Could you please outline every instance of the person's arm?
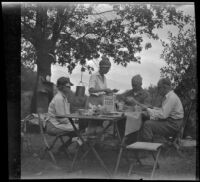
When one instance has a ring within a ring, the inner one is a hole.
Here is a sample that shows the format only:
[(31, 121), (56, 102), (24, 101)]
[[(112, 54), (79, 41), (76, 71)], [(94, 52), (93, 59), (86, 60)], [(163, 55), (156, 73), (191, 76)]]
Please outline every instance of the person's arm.
[(128, 100), (133, 103), (134, 103), (139, 106), (144, 110), (147, 110), (148, 106), (149, 108), (150, 106), (143, 104), (139, 102), (133, 97), (128, 97)]
[(170, 114), (176, 103), (176, 100), (172, 98), (168, 98), (170, 99), (166, 99), (164, 105), (163, 103), (162, 108), (158, 109), (152, 109), (148, 108), (147, 111), (152, 119), (164, 119), (168, 118)]
[(112, 92), (112, 90), (108, 88), (102, 89), (97, 89), (95, 88), (96, 84), (96, 77), (93, 75), (91, 75), (89, 82), (89, 92), (90, 94), (95, 93), (103, 92), (110, 93)]
[[(61, 115), (62, 116), (67, 114), (67, 109), (64, 102), (64, 99), (60, 97), (56, 98), (56, 99), (54, 103), (55, 111), (56, 111), (56, 115), (59, 115), (57, 116)], [(62, 118), (64, 119), (59, 119), (60, 123), (68, 123), (68, 119), (66, 118)]]

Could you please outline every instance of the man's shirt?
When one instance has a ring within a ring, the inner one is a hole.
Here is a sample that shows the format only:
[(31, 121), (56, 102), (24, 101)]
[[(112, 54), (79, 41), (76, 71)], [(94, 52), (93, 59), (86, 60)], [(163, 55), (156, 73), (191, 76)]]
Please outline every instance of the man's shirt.
[[(89, 81), (89, 90), (90, 88), (99, 89), (105, 89), (107, 88), (107, 84), (106, 77), (104, 76), (102, 77), (99, 72), (95, 72), (97, 73), (92, 74)], [(100, 93), (102, 94), (105, 92)], [(93, 94), (96, 95), (96, 94), (97, 93)]]
[(169, 117), (175, 119), (183, 119), (184, 115), (184, 112), (182, 104), (179, 98), (174, 92), (175, 91), (171, 91), (166, 94), (164, 99), (162, 103), (162, 107), (159, 109), (152, 109), (148, 108), (147, 110), (149, 114), (151, 119), (155, 120), (160, 119), (165, 119)]

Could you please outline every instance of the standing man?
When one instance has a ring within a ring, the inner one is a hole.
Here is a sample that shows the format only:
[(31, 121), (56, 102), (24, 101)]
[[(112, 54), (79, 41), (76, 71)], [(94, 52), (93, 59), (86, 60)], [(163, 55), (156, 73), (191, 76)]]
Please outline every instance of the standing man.
[(159, 80), (158, 85), (158, 92), (159, 92), (162, 97), (163, 95), (162, 108), (152, 109), (145, 107), (143, 107), (147, 116), (151, 119), (146, 121), (145, 122), (141, 130), (140, 136), (140, 140), (149, 142), (153, 141), (153, 137), (156, 135), (166, 137), (175, 135), (179, 130), (183, 121), (184, 116), (184, 112), (183, 107), (181, 101), (177, 95), (174, 92), (171, 87), (171, 83), (169, 79), (167, 78), (163, 78)]

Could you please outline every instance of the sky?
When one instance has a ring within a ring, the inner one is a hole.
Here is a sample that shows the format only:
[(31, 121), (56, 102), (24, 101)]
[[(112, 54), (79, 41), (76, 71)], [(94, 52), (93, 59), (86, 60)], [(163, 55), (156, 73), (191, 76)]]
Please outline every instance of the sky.
[[(159, 40), (150, 40), (152, 47), (147, 50), (144, 49), (137, 55), (141, 57), (141, 64), (135, 63), (130, 63), (125, 67), (115, 64), (111, 58), (110, 60), (112, 65), (110, 71), (106, 75), (108, 88), (114, 89), (115, 88), (119, 90), (119, 94), (131, 88), (131, 78), (136, 74), (140, 74), (143, 79), (143, 83), (142, 88), (148, 88), (151, 84), (155, 86), (160, 78), (160, 68), (166, 65), (164, 60), (160, 59), (160, 55), (162, 52), (163, 48)], [(74, 85), (71, 90), (76, 91), (76, 86), (80, 84), (81, 76), (80, 66), (77, 66), (73, 71), (70, 76), (68, 72), (67, 67), (63, 67), (56, 65), (52, 65), (52, 72), (51, 81), (55, 83), (58, 78), (62, 76), (69, 76), (71, 81)], [(177, 31), (176, 27), (166, 26), (162, 29), (156, 30), (159, 36), (163, 40), (167, 40), (167, 32), (172, 31), (175, 35)], [(190, 15), (194, 17), (194, 5), (186, 3), (181, 5), (177, 8), (185, 13)], [(83, 72), (82, 79), (83, 83), (86, 88), (86, 95), (87, 93), (89, 80), (90, 76), (88, 72)], [(94, 72), (98, 71), (98, 62), (101, 60), (99, 59), (88, 62), (90, 65), (94, 67)], [(99, 4), (98, 7), (105, 11), (110, 9), (109, 4)], [(148, 41), (145, 37), (143, 41)], [(106, 15), (106, 17), (109, 18), (109, 14)]]

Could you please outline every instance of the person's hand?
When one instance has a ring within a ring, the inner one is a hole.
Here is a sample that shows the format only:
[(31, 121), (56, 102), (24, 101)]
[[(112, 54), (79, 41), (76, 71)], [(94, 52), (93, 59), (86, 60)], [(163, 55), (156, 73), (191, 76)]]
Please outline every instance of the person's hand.
[(147, 111), (147, 108), (150, 108), (144, 105), (141, 105), (142, 111)]
[(106, 91), (106, 94), (112, 93), (112, 90), (108, 88), (103, 90), (105, 93)]
[(70, 122), (65, 118), (64, 118), (60, 120), (59, 123), (60, 124), (68, 124)]
[(125, 100), (127, 103), (134, 103), (133, 98), (131, 97), (126, 97)]
[(149, 104), (146, 106), (151, 109), (153, 109), (153, 106)]
[(112, 92), (114, 93), (116, 93), (120, 90), (117, 89), (113, 89)]
[(149, 115), (147, 111), (142, 111), (142, 114), (146, 117), (150, 116)]

